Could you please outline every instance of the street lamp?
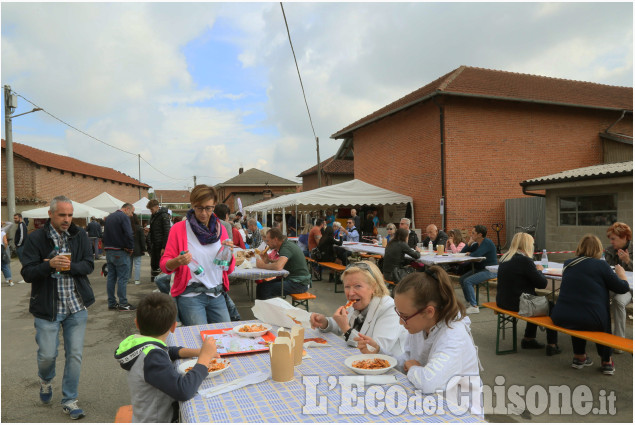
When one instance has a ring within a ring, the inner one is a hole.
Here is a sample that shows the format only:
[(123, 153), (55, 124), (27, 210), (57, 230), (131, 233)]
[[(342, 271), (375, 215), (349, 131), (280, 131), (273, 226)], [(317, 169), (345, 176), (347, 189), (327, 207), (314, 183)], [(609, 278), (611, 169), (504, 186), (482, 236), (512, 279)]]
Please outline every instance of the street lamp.
[(17, 96), (11, 93), (11, 89), (9, 85), (4, 85), (5, 115), (5, 128), (6, 150), (6, 170), (7, 174), (6, 178), (7, 184), (7, 201), (8, 221), (11, 221), (15, 213), (15, 193), (14, 170), (13, 157), (12, 134), (12, 118), (13, 118), (42, 110), (41, 108), (35, 108), (31, 111), (11, 116), (11, 114), (17, 107)]

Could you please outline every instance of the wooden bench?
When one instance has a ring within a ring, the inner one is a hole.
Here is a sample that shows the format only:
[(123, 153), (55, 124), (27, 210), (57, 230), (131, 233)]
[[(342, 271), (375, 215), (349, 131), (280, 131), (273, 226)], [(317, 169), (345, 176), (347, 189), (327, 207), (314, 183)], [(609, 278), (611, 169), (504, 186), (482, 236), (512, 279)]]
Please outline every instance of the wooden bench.
[[(521, 316), (516, 312), (503, 309), (497, 306), (495, 302), (488, 302), (481, 305), (492, 310), (498, 315), (497, 326), (496, 355), (513, 353), (517, 352), (517, 322), (519, 319), (534, 324), (592, 342), (617, 349), (633, 353), (633, 340), (602, 332), (573, 330), (560, 327), (555, 325), (549, 316), (531, 317), (527, 317)], [(505, 338), (505, 329), (511, 324), (513, 336), (513, 349), (502, 351), (499, 348), (500, 337), (501, 331)]]
[(317, 296), (311, 293), (307, 292), (306, 293), (296, 294), (290, 294), (290, 295), (292, 299), (292, 306), (295, 306), (294, 307), (299, 305), (304, 307), (308, 313), (309, 307), (308, 302), (313, 299), (317, 299)]
[(124, 405), (126, 406), (122, 406), (117, 410), (114, 422), (117, 423), (132, 423), (132, 418), (133, 412), (132, 405)]
[(331, 262), (318, 262), (319, 265), (325, 268), (331, 269), (335, 272), (334, 285), (334, 291), (335, 293), (342, 292), (344, 291), (338, 291), (337, 288), (338, 284), (341, 283), (340, 275), (346, 268), (345, 266), (337, 263)]

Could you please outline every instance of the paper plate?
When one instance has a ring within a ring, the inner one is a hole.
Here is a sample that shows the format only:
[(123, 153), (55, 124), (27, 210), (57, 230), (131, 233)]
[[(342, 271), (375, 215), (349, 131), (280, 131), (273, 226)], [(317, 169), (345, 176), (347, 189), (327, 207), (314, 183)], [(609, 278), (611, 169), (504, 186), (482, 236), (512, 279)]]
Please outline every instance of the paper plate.
[[(355, 372), (359, 374), (366, 375), (378, 375), (383, 374), (390, 370), (397, 365), (397, 360), (393, 357), (387, 355), (379, 354), (360, 354), (351, 356), (345, 359), (345, 365)], [(391, 365), (389, 367), (380, 369), (364, 369), (353, 367), (352, 364), (357, 361), (362, 360), (368, 360), (376, 358), (388, 361)]]
[[(197, 363), (198, 359), (191, 359), (180, 364), (177, 369), (180, 374), (186, 374), (186, 369), (193, 367)], [(216, 376), (224, 372), (230, 368), (231, 364), (229, 360), (218, 358), (216, 362), (223, 362), (227, 364), (225, 368), (212, 372), (208, 372), (208, 377)]]
[(241, 332), (239, 329), (243, 327), (244, 325), (240, 325), (233, 328), (233, 331), (240, 335), (241, 336), (254, 338), (252, 337), (257, 337), (261, 336), (265, 334), (272, 329), (272, 326), (264, 323), (250, 323), (246, 325), (262, 325), (261, 326), (265, 327), (265, 330), (256, 332)]

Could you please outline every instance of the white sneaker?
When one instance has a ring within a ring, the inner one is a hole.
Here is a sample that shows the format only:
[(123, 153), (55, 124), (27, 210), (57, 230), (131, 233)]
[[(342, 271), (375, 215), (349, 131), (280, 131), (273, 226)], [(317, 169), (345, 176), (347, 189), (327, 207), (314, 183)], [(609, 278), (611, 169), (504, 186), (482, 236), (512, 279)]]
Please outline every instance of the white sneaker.
[(19, 284), (27, 283), (23, 280), (18, 281), (20, 282), (16, 282)]
[(159, 289), (155, 289), (154, 291), (153, 289), (153, 293), (157, 293), (161, 291)]
[(10, 287), (14, 286), (14, 282), (11, 280), (9, 280), (9, 285)]
[(471, 306), (467, 308), (466, 311), (467, 314), (478, 314), (479, 312), (479, 307), (477, 306)]
[(136, 285), (140, 285), (142, 283), (138, 280), (135, 280), (134, 284)]

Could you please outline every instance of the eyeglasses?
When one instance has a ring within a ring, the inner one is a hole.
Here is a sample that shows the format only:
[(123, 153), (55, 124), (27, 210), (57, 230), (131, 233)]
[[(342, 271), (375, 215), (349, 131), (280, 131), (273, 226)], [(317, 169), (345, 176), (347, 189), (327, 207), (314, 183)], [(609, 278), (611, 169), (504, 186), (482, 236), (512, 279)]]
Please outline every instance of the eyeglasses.
[(395, 306), (394, 308), (395, 312), (404, 323), (405, 325), (407, 322), (407, 321), (426, 310), (426, 308), (432, 305), (429, 305), (421, 309), (415, 313), (409, 316), (406, 316), (399, 312)]
[(213, 212), (214, 208), (214, 206), (200, 207), (196, 206), (198, 207), (194, 207), (195, 211), (199, 212), (199, 213), (204, 211), (209, 214)]

